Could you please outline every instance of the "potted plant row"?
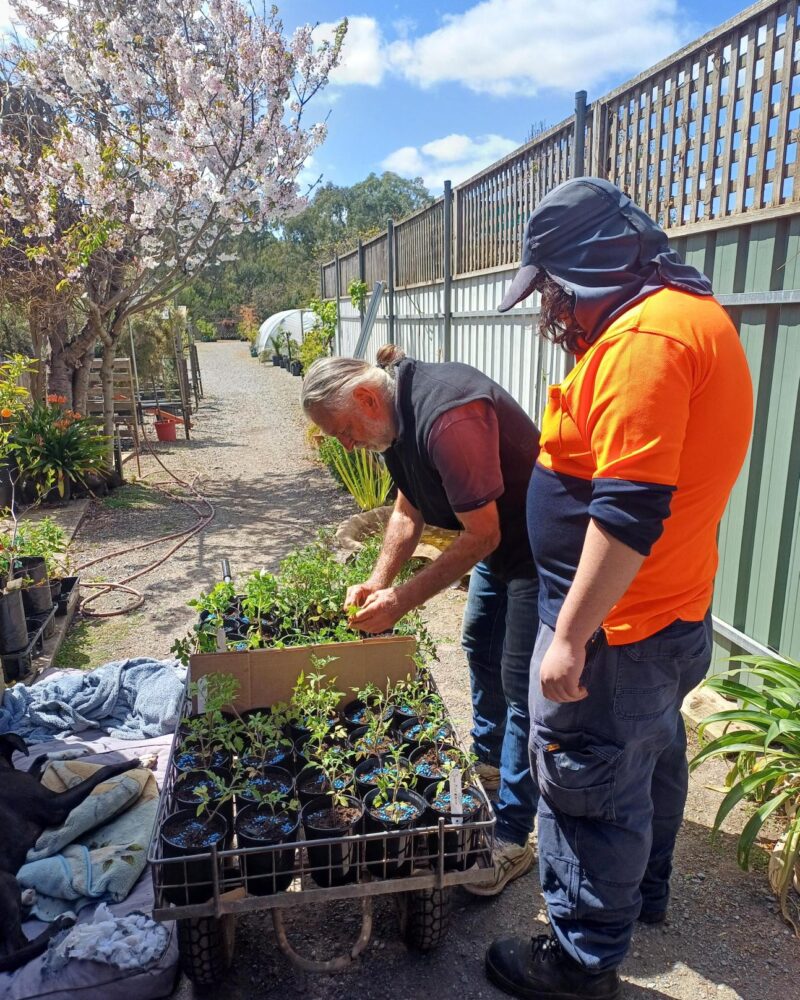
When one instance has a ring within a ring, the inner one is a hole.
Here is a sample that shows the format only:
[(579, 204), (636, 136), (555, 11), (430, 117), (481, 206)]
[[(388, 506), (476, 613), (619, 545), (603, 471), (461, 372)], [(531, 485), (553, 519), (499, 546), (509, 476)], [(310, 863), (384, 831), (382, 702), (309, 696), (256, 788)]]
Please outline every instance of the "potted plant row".
[[(276, 575), (262, 570), (252, 573), (237, 587), (232, 581), (222, 582), (188, 603), (198, 612), (198, 620), (185, 635), (174, 642), (171, 650), (186, 665), (192, 654), (218, 652), (221, 635), (229, 651), (302, 646), (362, 640), (363, 634), (350, 628), (348, 612), (344, 610), (345, 596), (350, 586), (370, 576), (380, 549), (380, 538), (370, 538), (353, 558), (343, 565), (334, 552), (330, 533), (321, 532), (313, 543), (293, 552), (282, 561)], [(394, 635), (413, 635), (423, 656), (433, 655), (434, 645), (417, 611), (405, 615), (395, 626)], [(409, 563), (398, 575), (401, 583), (416, 569)]]
[(175, 741), (173, 764), (177, 772), (172, 793), (172, 809), (159, 830), (163, 858), (189, 859), (165, 865), (163, 881), (166, 900), (180, 905), (205, 901), (213, 894), (213, 848), (239, 850), (242, 880), (248, 892), (258, 896), (286, 890), (293, 879), (297, 840), (304, 840), (311, 879), (325, 888), (356, 881), (364, 869), (377, 878), (398, 878), (410, 873), (413, 860), (427, 862), (439, 852), (439, 833), (416, 832), (445, 820), (445, 867), (462, 869), (474, 863), (477, 841), (474, 827), (455, 828), (450, 804), (449, 777), (456, 770), (461, 778), (463, 808), (454, 819), (468, 823), (485, 815), (486, 803), (473, 778), (472, 759), (454, 744), (441, 701), (423, 677), (381, 690), (367, 683), (340, 711), (345, 695), (323, 671), (331, 661), (312, 658), (314, 672), (299, 677), (290, 701), (230, 715), (222, 710), (236, 701), (238, 682), (227, 674), (212, 674), (190, 688), (191, 695), (203, 694), (205, 710), (182, 719)]
[[(15, 663), (41, 632), (45, 635), (52, 626), (52, 614), (54, 607), (65, 610), (78, 578), (64, 576), (63, 561), (67, 546), (65, 533), (51, 518), (46, 517), (38, 521), (10, 519), (8, 529), (0, 532), (0, 582), (2, 589), (0, 596), (0, 653), (8, 658), (4, 665), (7, 674), (16, 672), (9, 665), (13, 653)], [(24, 671), (20, 674), (17, 663), (16, 677), (24, 676)]]

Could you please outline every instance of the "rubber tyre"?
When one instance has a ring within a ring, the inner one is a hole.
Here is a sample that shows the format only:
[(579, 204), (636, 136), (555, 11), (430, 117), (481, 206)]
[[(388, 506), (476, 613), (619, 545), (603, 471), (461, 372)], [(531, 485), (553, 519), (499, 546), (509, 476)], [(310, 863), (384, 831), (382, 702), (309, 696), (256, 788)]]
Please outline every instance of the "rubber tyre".
[(194, 984), (199, 987), (213, 986), (222, 979), (232, 963), (235, 941), (235, 915), (227, 914), (219, 918), (206, 917), (177, 920), (177, 927), (181, 969)]
[(421, 952), (428, 952), (438, 947), (447, 933), (451, 908), (451, 892), (446, 888), (432, 888), (411, 891), (403, 894), (400, 898), (401, 930), (404, 941), (410, 949)]

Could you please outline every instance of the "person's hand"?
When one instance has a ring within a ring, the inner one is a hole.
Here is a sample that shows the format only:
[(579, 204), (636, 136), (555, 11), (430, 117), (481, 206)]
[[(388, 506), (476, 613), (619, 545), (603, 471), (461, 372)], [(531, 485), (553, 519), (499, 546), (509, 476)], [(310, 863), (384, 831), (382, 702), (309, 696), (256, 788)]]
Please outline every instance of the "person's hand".
[(366, 632), (376, 634), (389, 631), (408, 609), (402, 604), (395, 587), (390, 587), (377, 590), (368, 595), (360, 606), (360, 610), (348, 620), (350, 627)]
[(580, 684), (580, 678), (585, 667), (586, 655), (585, 645), (572, 643), (555, 635), (543, 660), (540, 670), (540, 681), (542, 693), (548, 700), (559, 703), (579, 701), (587, 697), (589, 691)]
[(347, 591), (344, 602), (344, 611), (354, 607), (362, 607), (367, 598), (380, 588), (368, 581), (350, 586)]

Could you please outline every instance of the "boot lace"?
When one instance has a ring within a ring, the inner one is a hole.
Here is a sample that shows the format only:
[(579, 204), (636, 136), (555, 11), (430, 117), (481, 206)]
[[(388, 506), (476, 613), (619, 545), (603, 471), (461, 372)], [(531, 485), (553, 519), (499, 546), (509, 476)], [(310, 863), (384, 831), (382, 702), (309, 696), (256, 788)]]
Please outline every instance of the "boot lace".
[(560, 961), (564, 955), (562, 947), (556, 938), (548, 934), (541, 934), (531, 938), (531, 956), (533, 961), (546, 963)]

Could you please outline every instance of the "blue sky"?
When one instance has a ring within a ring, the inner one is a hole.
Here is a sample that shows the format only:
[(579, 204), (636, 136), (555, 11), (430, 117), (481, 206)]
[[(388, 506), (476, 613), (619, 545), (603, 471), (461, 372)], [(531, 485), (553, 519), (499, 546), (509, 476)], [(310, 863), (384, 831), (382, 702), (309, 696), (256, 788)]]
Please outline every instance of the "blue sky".
[(406, 0), (402, 3), (299, 0), (279, 7), (287, 30), (301, 21), (331, 23), (346, 15), (350, 21), (344, 61), (314, 111), (330, 114), (328, 139), (304, 175), (349, 185), (371, 173), (390, 168), (405, 176), (421, 176), (437, 195), (446, 177), (457, 184), (526, 141), (533, 126), (554, 125), (573, 112), (575, 91), (585, 89), (591, 102), (748, 7), (742, 0), (482, 0)]
[[(302, 23), (319, 24), (320, 35), (346, 15), (350, 23), (342, 65), (310, 111), (310, 121), (328, 116), (329, 137), (303, 171), (302, 181), (322, 178), (345, 186), (389, 168), (406, 177), (422, 176), (428, 187), (438, 195), (445, 177), (457, 184), (525, 142), (532, 127), (555, 125), (573, 112), (575, 91), (585, 89), (591, 102), (747, 7), (743, 0), (460, 0), (383, 0), (286, 0), (278, 5), (287, 32)], [(9, 0), (0, 0), (0, 28), (8, 20)]]

